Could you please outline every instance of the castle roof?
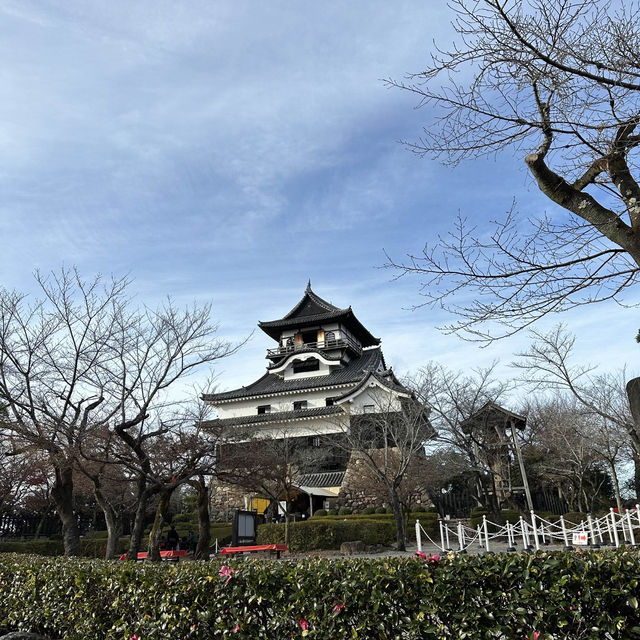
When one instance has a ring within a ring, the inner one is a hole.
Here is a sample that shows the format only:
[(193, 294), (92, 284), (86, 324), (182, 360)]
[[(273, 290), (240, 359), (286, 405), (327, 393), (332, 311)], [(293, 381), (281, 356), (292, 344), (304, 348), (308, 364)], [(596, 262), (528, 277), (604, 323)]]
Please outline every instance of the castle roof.
[(350, 361), (343, 367), (338, 368), (326, 375), (285, 380), (277, 374), (267, 372), (260, 378), (246, 387), (215, 394), (204, 394), (202, 399), (214, 404), (263, 396), (270, 396), (314, 389), (338, 390), (342, 391), (342, 387), (349, 387), (360, 382), (372, 371), (376, 371), (380, 368), (385, 368), (384, 358), (380, 347), (365, 349), (360, 356)]
[(275, 340), (279, 340), (283, 330), (290, 329), (301, 329), (328, 322), (336, 322), (342, 324), (359, 340), (363, 347), (379, 345), (381, 341), (372, 335), (359, 321), (350, 307), (342, 309), (335, 306), (323, 299), (313, 292), (309, 283), (302, 298), (286, 315), (279, 319), (270, 321), (262, 321), (257, 324), (264, 332)]
[(279, 411), (268, 413), (245, 416), (240, 416), (232, 418), (216, 419), (205, 421), (202, 423), (205, 428), (246, 426), (260, 425), (275, 422), (279, 423), (311, 419), (331, 415), (343, 413), (342, 407), (337, 406), (319, 407), (286, 411)]

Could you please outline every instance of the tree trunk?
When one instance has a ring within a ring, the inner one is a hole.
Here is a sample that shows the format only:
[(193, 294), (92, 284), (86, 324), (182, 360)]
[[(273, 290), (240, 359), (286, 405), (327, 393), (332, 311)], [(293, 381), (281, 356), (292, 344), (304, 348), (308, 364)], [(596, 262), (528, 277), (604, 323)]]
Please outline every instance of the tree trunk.
[(159, 547), (162, 528), (167, 516), (170, 498), (175, 488), (167, 490), (162, 490), (160, 493), (153, 525), (149, 535), (148, 550), (148, 554), (147, 559), (158, 563), (161, 559)]
[(35, 531), (34, 536), (36, 539), (40, 537), (45, 521), (51, 510), (53, 505), (50, 500), (45, 509), (42, 513)]
[(285, 540), (284, 544), (288, 546), (290, 545), (290, 537), (289, 514), (288, 505), (287, 503), (285, 510), (285, 524), (284, 522), (285, 528)]
[(391, 499), (396, 529), (396, 542), (398, 551), (406, 551), (405, 533), (404, 526), (404, 520), (402, 506), (397, 494), (395, 487), (390, 487), (389, 491)]
[(610, 463), (610, 467), (614, 488), (615, 496), (617, 507), (620, 513), (622, 513), (622, 505), (620, 492), (618, 475), (616, 470), (615, 465), (611, 460)]
[(640, 501), (640, 439), (638, 435), (640, 432), (640, 377), (629, 380), (626, 386), (626, 390), (633, 419), (635, 428), (630, 431), (632, 446), (634, 466), (634, 486), (637, 500)]
[(140, 549), (144, 525), (144, 520), (146, 509), (149, 499), (153, 493), (146, 485), (146, 480), (143, 475), (138, 481), (138, 490), (137, 503), (133, 527), (132, 528), (129, 547), (127, 553), (127, 561), (137, 561), (137, 555)]
[(54, 501), (57, 512), (61, 520), (63, 529), (64, 552), (66, 556), (78, 556), (80, 551), (79, 536), (79, 530), (77, 524), (76, 517), (73, 510), (73, 472), (70, 466), (63, 469), (55, 466), (55, 481), (51, 490), (51, 495)]
[(198, 532), (198, 541), (195, 553), (195, 559), (208, 560), (210, 555), (210, 545), (211, 541), (210, 528), (209, 501), (209, 491), (204, 476), (200, 476), (197, 483), (198, 495), (198, 515), (199, 519)]
[(98, 481), (94, 479), (94, 493), (96, 501), (102, 510), (104, 515), (108, 534), (107, 539), (107, 544), (105, 552), (105, 561), (115, 557), (117, 552), (117, 547), (118, 541), (123, 531), (123, 524), (121, 516), (106, 498), (102, 492)]

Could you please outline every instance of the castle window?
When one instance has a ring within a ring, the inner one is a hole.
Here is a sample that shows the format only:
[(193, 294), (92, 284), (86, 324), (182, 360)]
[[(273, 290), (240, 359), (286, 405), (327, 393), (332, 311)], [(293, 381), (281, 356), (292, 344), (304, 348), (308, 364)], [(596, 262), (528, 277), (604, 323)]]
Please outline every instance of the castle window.
[(363, 412), (367, 414), (370, 414), (375, 412), (375, 406), (371, 404), (369, 405), (364, 405), (363, 408)]
[(271, 413), (271, 405), (262, 405), (257, 407), (257, 415)]
[(325, 402), (327, 407), (330, 406), (334, 406), (336, 398), (337, 397), (327, 397)]
[(294, 411), (302, 410), (307, 408), (307, 401), (305, 400), (303, 401), (296, 401), (293, 403), (293, 407)]
[(322, 443), (321, 438), (318, 436), (310, 436), (308, 439), (308, 446), (313, 447), (320, 447)]
[(293, 366), (293, 374), (307, 372), (318, 371), (320, 367), (320, 361), (314, 358), (302, 361), (294, 361)]
[(326, 331), (324, 335), (325, 345), (330, 345), (335, 344), (335, 333), (332, 331)]

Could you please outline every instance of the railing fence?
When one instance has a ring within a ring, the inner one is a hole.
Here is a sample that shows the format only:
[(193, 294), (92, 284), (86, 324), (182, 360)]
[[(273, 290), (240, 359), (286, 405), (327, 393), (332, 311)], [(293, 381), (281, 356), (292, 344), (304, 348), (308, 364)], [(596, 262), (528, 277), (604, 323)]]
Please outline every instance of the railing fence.
[(617, 513), (612, 507), (607, 514), (597, 518), (588, 515), (586, 520), (578, 524), (567, 523), (562, 515), (557, 523), (536, 515), (532, 510), (529, 519), (520, 516), (517, 522), (493, 523), (483, 516), (482, 523), (474, 529), (458, 521), (453, 529), (449, 520), (439, 519), (439, 539), (433, 540), (417, 520), (415, 526), (416, 539), (419, 552), (422, 552), (425, 539), (442, 552), (450, 552), (465, 553), (475, 543), (487, 553), (491, 552), (491, 545), (499, 542), (507, 544), (507, 551), (516, 551), (520, 542), (523, 550), (538, 550), (543, 546), (554, 544), (562, 544), (567, 549), (573, 549), (575, 545), (597, 548), (603, 546), (636, 545), (636, 533), (640, 532), (640, 505), (636, 505), (635, 509)]

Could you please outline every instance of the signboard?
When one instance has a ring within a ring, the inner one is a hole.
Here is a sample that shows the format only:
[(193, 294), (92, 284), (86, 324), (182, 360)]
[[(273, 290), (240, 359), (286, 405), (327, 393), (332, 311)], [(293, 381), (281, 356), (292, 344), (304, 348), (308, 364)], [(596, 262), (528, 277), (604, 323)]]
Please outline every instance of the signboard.
[(235, 510), (232, 526), (232, 547), (255, 545), (257, 532), (257, 515), (255, 511), (249, 511)]
[(573, 545), (580, 546), (584, 546), (588, 545), (588, 532), (580, 532), (578, 533), (573, 533)]

